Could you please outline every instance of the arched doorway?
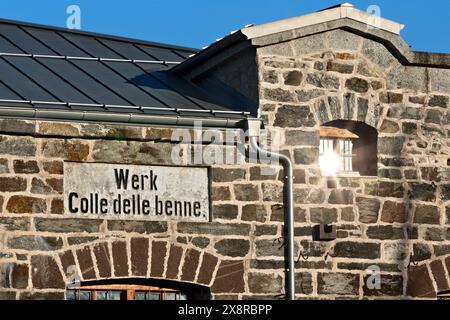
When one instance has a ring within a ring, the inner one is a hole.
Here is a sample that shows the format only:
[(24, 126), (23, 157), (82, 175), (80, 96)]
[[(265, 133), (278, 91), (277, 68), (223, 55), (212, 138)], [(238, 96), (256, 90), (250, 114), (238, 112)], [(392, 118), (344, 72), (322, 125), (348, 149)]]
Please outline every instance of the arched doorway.
[(207, 300), (211, 298), (209, 287), (199, 285), (173, 281), (153, 279), (115, 279), (113, 280), (104, 280), (83, 282), (75, 288), (66, 289), (66, 300), (160, 300)]

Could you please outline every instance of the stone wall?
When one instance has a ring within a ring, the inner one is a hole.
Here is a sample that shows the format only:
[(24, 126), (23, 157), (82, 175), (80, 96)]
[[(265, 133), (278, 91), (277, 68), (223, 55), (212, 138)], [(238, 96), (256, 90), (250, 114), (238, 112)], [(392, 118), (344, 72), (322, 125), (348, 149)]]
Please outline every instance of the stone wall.
[[(258, 53), (260, 80), (260, 105), (262, 117), (268, 127), (281, 127), (284, 132), (283, 151), (293, 159), (298, 178), (295, 190), (295, 201), (301, 214), (296, 221), (296, 240), (306, 259), (300, 258), (296, 271), (309, 277), (308, 292), (298, 292), (314, 298), (436, 297), (436, 292), (448, 289), (450, 266), (450, 183), (450, 139), (449, 85), (450, 73), (445, 69), (405, 66), (382, 44), (344, 30), (334, 30), (259, 48)], [(347, 120), (363, 122), (378, 131), (378, 175), (373, 177), (327, 178), (321, 175), (318, 164), (319, 150), (319, 126), (332, 120)], [(329, 243), (311, 241), (310, 226), (319, 223), (333, 223), (337, 225), (337, 240)], [(367, 266), (375, 265), (381, 268), (381, 290), (367, 288)], [(436, 267), (426, 266), (432, 262)]]
[[(75, 265), (83, 281), (120, 278), (147, 278), (175, 280), (209, 287), (214, 299), (241, 299), (258, 297), (273, 298), (283, 293), (283, 250), (277, 240), (282, 236), (282, 185), (277, 168), (269, 176), (261, 175), (259, 165), (246, 163), (235, 147), (225, 147), (219, 144), (209, 148), (224, 152), (231, 151), (242, 164), (212, 165), (212, 223), (174, 222), (141, 222), (137, 221), (77, 219), (63, 214), (63, 161), (133, 164), (159, 164), (172, 165), (171, 152), (180, 143), (171, 139), (174, 128), (125, 127), (105, 125), (2, 119), (0, 123), (0, 275), (0, 299), (62, 299), (71, 272), (67, 271), (69, 266)], [(305, 292), (309, 294), (311, 277), (303, 272)], [(266, 269), (274, 267), (279, 270), (276, 274)], [(298, 209), (298, 216), (304, 219), (304, 212)]]
[[(334, 30), (257, 49), (260, 110), (267, 127), (282, 129), (282, 151), (295, 161), (295, 219), (296, 297), (300, 299), (341, 299), (431, 297), (449, 288), (450, 246), (449, 122), (450, 71), (444, 69), (404, 66), (383, 45), (346, 31)], [(63, 161), (172, 165), (171, 151), (179, 143), (170, 139), (174, 129), (0, 119), (0, 299), (63, 298), (68, 266), (75, 265), (84, 280), (124, 278), (171, 279), (210, 287), (214, 299), (281, 298), (284, 293), (285, 257), (283, 238), (283, 184), (279, 166), (263, 175), (260, 165), (246, 163), (235, 147), (224, 147), (219, 143), (212, 149), (233, 152), (242, 163), (231, 165), (212, 165), (212, 222), (207, 224), (180, 222), (138, 222), (134, 221), (78, 220), (63, 215)], [(328, 179), (320, 174), (318, 163), (319, 125), (338, 119), (364, 122), (378, 131), (378, 176)], [(312, 225), (333, 222), (337, 227), (337, 240), (329, 242), (311, 241)], [(381, 269), (381, 289), (369, 289), (367, 268), (374, 265)]]

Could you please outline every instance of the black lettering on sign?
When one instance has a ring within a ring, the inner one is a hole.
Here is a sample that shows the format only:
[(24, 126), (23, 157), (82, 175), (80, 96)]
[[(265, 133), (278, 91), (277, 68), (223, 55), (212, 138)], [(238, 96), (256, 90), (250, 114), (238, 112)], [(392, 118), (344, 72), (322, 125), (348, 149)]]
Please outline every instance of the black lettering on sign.
[(78, 194), (73, 192), (69, 194), (69, 211), (72, 213), (78, 213), (78, 210), (75, 206), (74, 208), (73, 202), (73, 198), (77, 199), (78, 198)]
[(130, 209), (131, 203), (129, 199), (124, 199), (123, 202), (123, 212), (126, 214), (130, 214)]
[(201, 211), (200, 210), (201, 206), (200, 202), (194, 202), (194, 217), (195, 215), (197, 217), (201, 215)]
[(140, 180), (138, 175), (132, 175), (132, 184), (131, 184), (133, 189), (136, 190), (138, 190), (140, 186), (139, 182)]
[(149, 215), (150, 213), (150, 201), (148, 200), (143, 200), (143, 214), (145, 215)]
[(86, 214), (84, 213), (88, 213), (89, 209), (89, 203), (88, 199), (83, 197), (82, 199), (81, 197), (80, 203), (80, 207), (81, 213)]
[(154, 174), (153, 170), (150, 170), (150, 190), (157, 190), (156, 179), (157, 181), (157, 176), (158, 175)]
[(163, 215), (163, 205), (162, 201), (159, 200), (157, 195), (156, 197), (155, 195), (155, 211), (156, 215)]
[(184, 216), (188, 216), (191, 217), (192, 208), (191, 207), (191, 203), (189, 202), (185, 202), (184, 205)]
[(173, 206), (171, 201), (166, 201), (165, 204), (165, 213), (167, 216), (171, 216), (173, 212), (172, 210), (172, 206)]
[(108, 200), (104, 198), (102, 198), (100, 202), (100, 210), (101, 214), (107, 214), (108, 210), (107, 209), (108, 204)]
[(127, 190), (128, 183), (129, 171), (128, 169), (122, 170), (124, 169), (114, 169), (115, 175), (116, 185), (118, 189), (123, 189)]
[(114, 199), (113, 204), (113, 210), (114, 214), (120, 214), (121, 212), (121, 196), (119, 193), (118, 198)]

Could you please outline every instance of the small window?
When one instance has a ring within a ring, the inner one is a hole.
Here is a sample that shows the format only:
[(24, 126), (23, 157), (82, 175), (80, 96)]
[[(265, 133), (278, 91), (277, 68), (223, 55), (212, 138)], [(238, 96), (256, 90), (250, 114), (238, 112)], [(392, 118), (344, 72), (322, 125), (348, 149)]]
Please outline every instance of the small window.
[(329, 176), (344, 174), (359, 175), (359, 173), (353, 170), (353, 159), (355, 155), (353, 153), (353, 141), (359, 137), (347, 130), (343, 129), (328, 127), (320, 127), (320, 149), (319, 147), (320, 154), (319, 163), (322, 173)]
[(378, 134), (376, 129), (362, 122), (346, 120), (336, 120), (327, 123), (320, 127), (320, 144), (319, 149), (320, 153), (319, 164), (323, 175), (328, 176), (377, 176), (377, 146)]

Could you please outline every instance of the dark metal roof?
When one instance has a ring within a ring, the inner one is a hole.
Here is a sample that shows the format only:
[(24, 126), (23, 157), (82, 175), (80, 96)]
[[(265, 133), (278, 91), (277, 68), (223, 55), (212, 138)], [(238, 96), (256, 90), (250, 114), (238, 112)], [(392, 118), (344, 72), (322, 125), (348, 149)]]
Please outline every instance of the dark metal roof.
[(211, 88), (204, 88), (168, 71), (174, 66), (184, 61), (191, 55), (197, 53), (197, 49), (162, 44), (118, 37), (25, 23), (0, 19), (0, 108), (25, 108), (73, 111), (162, 115), (195, 115), (201, 117), (244, 117), (253, 106), (246, 98), (231, 90), (224, 94), (223, 87)]

